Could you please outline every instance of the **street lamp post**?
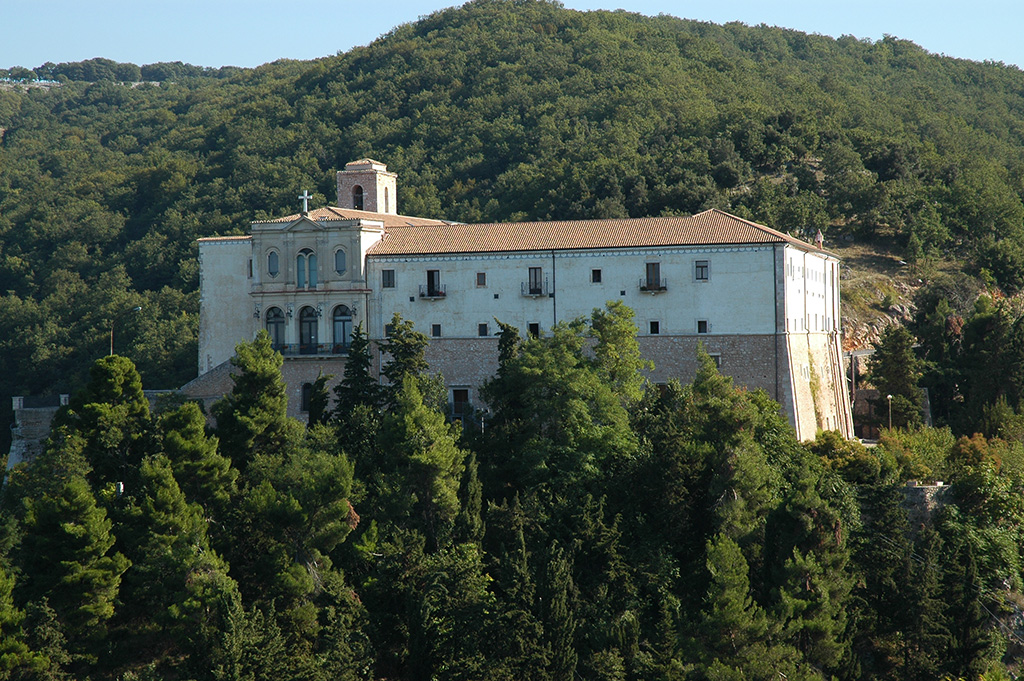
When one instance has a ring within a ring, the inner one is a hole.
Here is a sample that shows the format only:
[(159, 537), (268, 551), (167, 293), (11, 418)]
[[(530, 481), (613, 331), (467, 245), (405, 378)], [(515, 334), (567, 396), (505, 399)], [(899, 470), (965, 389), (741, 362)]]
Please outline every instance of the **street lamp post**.
[(124, 311), (118, 315), (111, 321), (109, 333), (109, 352), (108, 356), (113, 356), (114, 340), (114, 327), (117, 321), (118, 321), (127, 314), (141, 311), (142, 307), (140, 306), (136, 306), (128, 310)]
[(892, 400), (893, 396), (890, 394), (887, 395), (888, 407), (888, 427), (890, 431), (892, 428)]

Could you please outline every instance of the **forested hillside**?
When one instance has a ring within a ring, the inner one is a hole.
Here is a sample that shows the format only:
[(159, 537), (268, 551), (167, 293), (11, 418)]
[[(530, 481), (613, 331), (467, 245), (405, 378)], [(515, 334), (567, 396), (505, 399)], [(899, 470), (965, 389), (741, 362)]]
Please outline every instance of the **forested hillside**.
[[(313, 190), (318, 204), (334, 202), (333, 173), (349, 160), (367, 156), (382, 160), (400, 175), (400, 211), (467, 221), (692, 213), (713, 206), (803, 235), (821, 228), (831, 240), (840, 232), (892, 238), (911, 263), (944, 257), (1010, 293), (1024, 284), (1024, 143), (1024, 74), (1017, 68), (938, 57), (895, 37), (873, 42), (733, 24), (723, 26), (617, 12), (575, 12), (547, 2), (478, 1), (398, 28), (370, 45), (310, 62), (277, 62), (255, 69), (203, 69), (182, 64), (120, 65), (107, 60), (11, 69), (0, 85), (0, 407), (7, 414), (8, 395), (63, 392), (82, 384), (89, 362), (105, 353), (111, 324), (116, 324), (116, 350), (135, 359), (147, 387), (174, 387), (194, 376), (197, 300), (196, 237), (246, 232), (249, 220), (295, 211), (300, 190)], [(118, 317), (137, 304), (141, 313)]]

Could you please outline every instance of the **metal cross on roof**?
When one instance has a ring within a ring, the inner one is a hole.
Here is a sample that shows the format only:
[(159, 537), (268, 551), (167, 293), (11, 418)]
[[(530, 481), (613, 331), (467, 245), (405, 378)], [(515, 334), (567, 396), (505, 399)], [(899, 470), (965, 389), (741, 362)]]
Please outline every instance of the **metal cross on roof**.
[(304, 190), (303, 194), (298, 197), (303, 203), (302, 213), (308, 213), (308, 201), (313, 197), (309, 194), (307, 190)]

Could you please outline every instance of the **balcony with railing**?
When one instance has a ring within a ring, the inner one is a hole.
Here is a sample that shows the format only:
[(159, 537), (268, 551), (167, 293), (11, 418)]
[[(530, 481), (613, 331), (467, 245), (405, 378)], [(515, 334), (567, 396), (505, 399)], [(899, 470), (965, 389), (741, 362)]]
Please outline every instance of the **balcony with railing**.
[(527, 297), (542, 297), (550, 295), (550, 289), (546, 278), (542, 281), (530, 281), (521, 283), (521, 295)]
[(655, 294), (667, 291), (667, 278), (652, 278), (644, 277), (639, 279), (639, 289), (644, 292)]
[(298, 343), (296, 344), (276, 344), (272, 347), (284, 356), (288, 357), (293, 356), (347, 356), (349, 352), (350, 343)]
[(419, 287), (419, 297), (430, 300), (436, 300), (445, 298), (447, 294), (446, 289), (446, 285), (442, 284), (430, 285), (432, 284), (421, 284)]

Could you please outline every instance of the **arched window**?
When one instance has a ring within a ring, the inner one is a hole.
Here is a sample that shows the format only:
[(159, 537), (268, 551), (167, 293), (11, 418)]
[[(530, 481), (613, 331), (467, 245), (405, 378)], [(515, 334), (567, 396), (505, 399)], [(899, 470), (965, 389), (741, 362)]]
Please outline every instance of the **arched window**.
[(333, 341), (335, 354), (346, 354), (351, 343), (352, 325), (352, 320), (351, 313), (348, 307), (344, 305), (339, 305), (334, 309), (333, 316)]
[(265, 318), (266, 322), (266, 328), (271, 340), (274, 349), (280, 351), (284, 349), (285, 343), (285, 320), (284, 315), (280, 309), (276, 307), (271, 307), (266, 312)]
[(384, 190), (384, 212), (389, 214), (389, 188), (385, 187)]
[(277, 252), (272, 251), (267, 254), (267, 268), (268, 274), (272, 277), (276, 277), (279, 272), (279, 257)]
[(363, 210), (364, 205), (363, 194), (364, 194), (363, 189), (360, 185), (354, 185), (352, 192), (353, 204), (353, 208), (357, 210)]
[(338, 249), (335, 253), (335, 271), (339, 274), (343, 274), (346, 270), (346, 255), (344, 250)]
[(306, 306), (301, 309), (299, 317), (300, 331), (300, 354), (317, 354), (318, 344), (318, 318), (316, 312), (312, 307)]
[(297, 257), (297, 277), (296, 281), (299, 288), (314, 288), (317, 284), (317, 261), (315, 253), (309, 249), (302, 249)]

